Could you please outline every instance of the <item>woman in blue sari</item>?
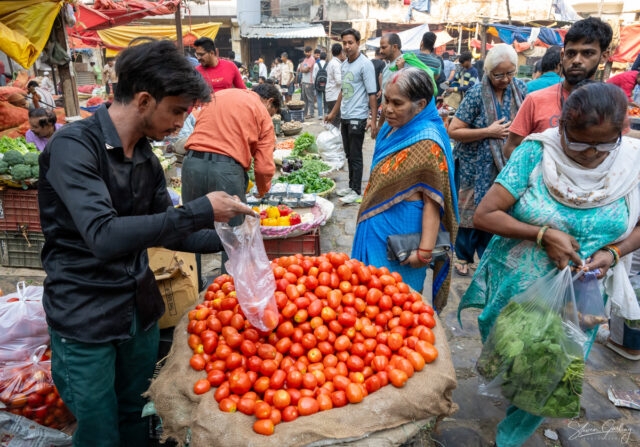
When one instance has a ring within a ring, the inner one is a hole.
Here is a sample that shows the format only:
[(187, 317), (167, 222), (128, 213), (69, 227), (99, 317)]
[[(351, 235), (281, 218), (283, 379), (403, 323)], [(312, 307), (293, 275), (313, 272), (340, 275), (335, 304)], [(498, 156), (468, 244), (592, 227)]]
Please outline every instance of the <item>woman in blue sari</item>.
[[(426, 71), (415, 68), (406, 68), (399, 71), (387, 83), (385, 90), (386, 121), (377, 136), (370, 177), (359, 212), (358, 221), (352, 252), (353, 257), (376, 267), (386, 267), (401, 274), (404, 281), (415, 290), (422, 291), (428, 266), (432, 260), (431, 254), (440, 228), (448, 232), (454, 245), (457, 228), (457, 204), (453, 180), (453, 160), (449, 139), (441, 119), (438, 114), (433, 97), (433, 86)], [(387, 259), (387, 237), (391, 235), (421, 233), (420, 244), (402, 264)], [(433, 286), (433, 306), (438, 311), (444, 307), (448, 297), (450, 278), (450, 260), (435, 262)]]

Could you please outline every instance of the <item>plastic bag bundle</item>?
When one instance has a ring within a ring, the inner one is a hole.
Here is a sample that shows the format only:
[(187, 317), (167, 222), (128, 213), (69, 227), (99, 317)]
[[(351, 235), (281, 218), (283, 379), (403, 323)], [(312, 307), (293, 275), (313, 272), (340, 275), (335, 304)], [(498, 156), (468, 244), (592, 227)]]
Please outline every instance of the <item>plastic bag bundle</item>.
[(338, 170), (342, 168), (346, 160), (346, 156), (343, 149), (340, 130), (334, 126), (329, 126), (331, 129), (321, 132), (316, 139), (316, 143), (318, 147), (318, 151), (323, 161), (332, 167), (333, 170)]
[(25, 417), (49, 428), (62, 429), (74, 420), (73, 416), (63, 402), (58, 393), (51, 376), (50, 352), (47, 346), (43, 345), (31, 351), (31, 358), (22, 362), (12, 362), (4, 364), (0, 369), (0, 409)]
[(221, 240), (229, 259), (225, 265), (226, 269), (234, 278), (238, 302), (245, 316), (252, 325), (262, 331), (268, 331), (274, 329), (278, 323), (278, 312), (274, 294), (276, 287), (275, 278), (264, 248), (259, 219), (251, 216), (246, 216), (242, 225), (232, 227), (228, 224), (216, 222), (215, 228)]
[(600, 324), (609, 322), (605, 311), (604, 301), (597, 276), (598, 271), (588, 272), (582, 271), (575, 275), (573, 285), (576, 301), (578, 321), (581, 329), (585, 331), (593, 328)]
[(49, 337), (45, 314), (42, 304), (43, 287), (35, 286), (26, 286), (24, 282), (19, 282), (16, 293), (0, 297), (0, 364), (5, 362), (26, 360), (38, 346), (49, 343)]
[(512, 298), (498, 316), (484, 345), (476, 366), (480, 374), (486, 381), (480, 388), (480, 393), (491, 396), (502, 395), (519, 408), (535, 415), (549, 417), (574, 417), (579, 414), (584, 370), (584, 351), (588, 338), (580, 328), (571, 272), (568, 267), (559, 272), (555, 270), (534, 282), (528, 289)]

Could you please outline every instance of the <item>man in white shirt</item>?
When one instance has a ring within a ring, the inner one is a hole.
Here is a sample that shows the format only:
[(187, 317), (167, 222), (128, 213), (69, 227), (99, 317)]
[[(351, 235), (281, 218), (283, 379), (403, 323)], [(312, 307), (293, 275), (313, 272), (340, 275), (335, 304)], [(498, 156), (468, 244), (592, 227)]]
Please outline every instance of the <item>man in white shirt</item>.
[[(328, 63), (326, 68), (327, 74), (327, 81), (325, 89), (325, 109), (327, 112), (331, 112), (335, 105), (342, 87), (341, 65), (345, 58), (341, 44), (336, 43), (331, 46), (332, 58)], [(335, 127), (339, 127), (341, 118), (339, 109), (337, 111), (335, 119), (331, 122)]]
[(41, 88), (47, 91), (52, 95), (56, 94), (54, 86), (52, 81), (49, 76), (50, 72), (49, 71), (45, 71), (42, 79), (40, 85)]
[(258, 61), (259, 72), (258, 75), (260, 77), (264, 77), (265, 79), (268, 77), (267, 68), (264, 62), (263, 58), (259, 58)]

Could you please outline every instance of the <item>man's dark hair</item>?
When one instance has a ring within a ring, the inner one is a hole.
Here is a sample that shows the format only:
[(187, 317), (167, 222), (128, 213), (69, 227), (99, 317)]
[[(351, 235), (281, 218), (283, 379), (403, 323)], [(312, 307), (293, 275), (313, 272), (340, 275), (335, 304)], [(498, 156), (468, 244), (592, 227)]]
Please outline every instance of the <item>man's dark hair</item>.
[(53, 125), (57, 122), (57, 118), (55, 114), (52, 110), (44, 108), (33, 108), (29, 110), (28, 115), (29, 118), (41, 118), (38, 123), (41, 127), (48, 124)]
[(568, 42), (576, 43), (583, 40), (587, 43), (598, 42), (602, 53), (608, 48), (611, 43), (613, 32), (611, 26), (598, 18), (592, 17), (588, 18), (575, 22), (570, 28), (565, 36), (564, 41), (565, 47)]
[(434, 50), (434, 45), (436, 41), (437, 37), (435, 33), (428, 31), (423, 34), (422, 39), (422, 44), (424, 48), (425, 49), (431, 52), (435, 51)]
[(327, 56), (326, 52), (320, 52), (320, 60), (326, 60)]
[(96, 63), (92, 61), (91, 63), (90, 61), (90, 66), (94, 66), (95, 64)]
[(560, 122), (573, 130), (582, 130), (606, 122), (610, 123), (621, 132), (625, 126), (628, 100), (624, 91), (615, 85), (591, 80), (584, 80), (576, 85), (565, 102), (562, 111)]
[(259, 80), (263, 80), (261, 81), (266, 82), (266, 77), (262, 76), (259, 76)]
[(126, 104), (132, 100), (135, 94), (143, 91), (147, 92), (158, 102), (169, 96), (182, 96), (194, 102), (198, 100), (205, 102), (210, 100), (211, 90), (204, 79), (185, 57), (181, 55), (172, 42), (165, 40), (160, 40), (126, 48), (119, 56), (116, 70), (118, 81), (114, 94), (114, 101)]
[(465, 51), (461, 53), (459, 57), (459, 63), (462, 64), (468, 61), (471, 61), (472, 59), (472, 53), (468, 51)]
[(333, 56), (336, 57), (340, 55), (342, 51), (342, 45), (338, 43), (336, 43), (332, 45), (331, 50)]
[(450, 55), (449, 54), (449, 53), (445, 51), (442, 55), (442, 59), (445, 60), (449, 60)]
[(266, 84), (274, 85), (274, 83), (275, 83), (273, 79), (269, 78), (268, 77), (265, 81)]
[(312, 51), (312, 47), (310, 46), (306, 46), (304, 50), (304, 52), (308, 52)]
[(544, 73), (555, 70), (561, 62), (561, 47), (555, 45), (548, 48), (543, 57), (540, 61), (540, 72)]
[(398, 34), (394, 33), (387, 33), (382, 37), (386, 38), (390, 46), (397, 45), (399, 51), (400, 49), (401, 51), (402, 45), (401, 40)]
[(539, 60), (535, 62), (533, 68), (533, 73), (542, 73), (542, 60)]
[(232, 49), (229, 53), (229, 58), (232, 60), (236, 59), (235, 58), (235, 53)]
[(342, 38), (347, 35), (352, 35), (355, 39), (356, 42), (359, 42), (361, 38), (360, 32), (352, 28), (351, 28), (344, 30), (340, 35), (341, 39)]
[(314, 52), (314, 54), (322, 54), (322, 51), (319, 49), (315, 49)]
[(32, 86), (37, 87), (39, 87), (39, 85), (37, 81), (33, 80), (30, 80), (27, 85), (27, 89), (31, 88)]
[(205, 51), (210, 52), (215, 52), (216, 48), (215, 44), (213, 40), (207, 37), (199, 37), (193, 44), (194, 47), (200, 47), (204, 49)]
[(381, 54), (380, 48), (379, 47), (375, 49), (375, 56), (380, 56)]
[(267, 83), (262, 84), (258, 84), (251, 89), (263, 99), (273, 99), (272, 103), (278, 113), (279, 113), (281, 106), (281, 101), (282, 95), (279, 89), (275, 85)]

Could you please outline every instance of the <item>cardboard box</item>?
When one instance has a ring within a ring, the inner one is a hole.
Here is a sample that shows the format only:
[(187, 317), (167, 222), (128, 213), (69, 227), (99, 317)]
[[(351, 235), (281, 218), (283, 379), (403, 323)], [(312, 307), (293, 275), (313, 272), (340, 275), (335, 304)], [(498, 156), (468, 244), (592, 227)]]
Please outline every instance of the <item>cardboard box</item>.
[(149, 265), (154, 274), (159, 289), (165, 304), (165, 313), (159, 321), (159, 327), (162, 329), (175, 326), (189, 309), (198, 302), (198, 284), (195, 254), (169, 250), (162, 248), (148, 248)]

